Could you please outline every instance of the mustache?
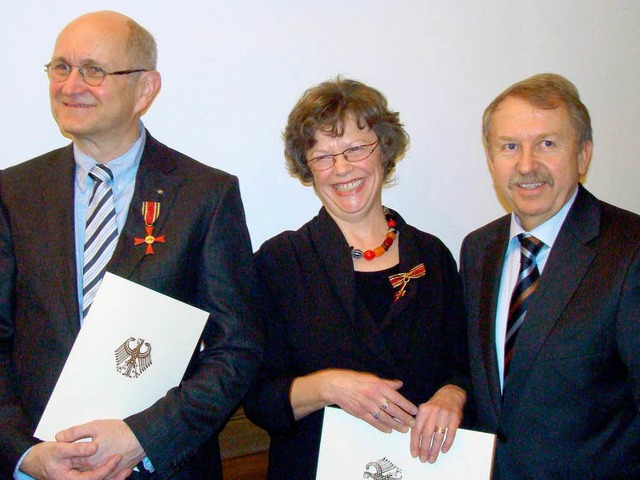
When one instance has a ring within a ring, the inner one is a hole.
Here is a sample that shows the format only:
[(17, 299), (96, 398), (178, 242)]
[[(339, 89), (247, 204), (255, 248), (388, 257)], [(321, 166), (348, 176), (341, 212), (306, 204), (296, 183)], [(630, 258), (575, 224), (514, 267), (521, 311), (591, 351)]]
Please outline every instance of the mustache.
[(553, 186), (554, 182), (552, 177), (541, 172), (535, 172), (523, 175), (518, 175), (511, 178), (509, 182), (509, 187), (513, 187), (520, 184), (525, 184), (544, 183)]

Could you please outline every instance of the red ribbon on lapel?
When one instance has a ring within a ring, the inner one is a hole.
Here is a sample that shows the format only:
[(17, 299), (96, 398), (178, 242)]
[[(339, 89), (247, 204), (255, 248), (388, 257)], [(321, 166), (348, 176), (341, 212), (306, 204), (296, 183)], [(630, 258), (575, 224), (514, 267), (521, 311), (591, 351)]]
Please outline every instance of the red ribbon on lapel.
[(147, 227), (151, 227), (155, 222), (159, 216), (160, 212), (160, 202), (142, 201), (142, 213), (145, 224)]
[(399, 291), (395, 292), (394, 297), (394, 303), (404, 296), (405, 292), (406, 286), (411, 279), (416, 279), (422, 277), (426, 275), (426, 269), (424, 263), (422, 263), (412, 268), (409, 272), (396, 274), (389, 277), (390, 282), (393, 288), (399, 288)]

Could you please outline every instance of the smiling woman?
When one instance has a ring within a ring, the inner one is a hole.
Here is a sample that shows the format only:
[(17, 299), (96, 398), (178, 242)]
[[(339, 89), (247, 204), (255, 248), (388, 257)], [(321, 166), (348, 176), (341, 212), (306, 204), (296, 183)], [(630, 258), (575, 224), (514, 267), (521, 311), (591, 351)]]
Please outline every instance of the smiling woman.
[[(307, 163), (312, 172), (314, 188), (322, 203), (334, 219), (341, 224), (346, 231), (345, 236), (357, 239), (361, 230), (350, 226), (357, 222), (366, 222), (373, 226), (381, 223), (375, 219), (383, 219), (381, 192), (383, 182), (382, 161), (382, 149), (374, 148), (379, 142), (374, 131), (368, 127), (360, 127), (356, 119), (350, 114), (344, 121), (341, 137), (319, 129), (314, 136), (315, 144), (308, 152), (309, 159)], [(386, 220), (382, 231), (386, 232)], [(335, 154), (325, 152), (342, 152)], [(355, 158), (350, 157), (355, 152)]]
[(411, 455), (432, 463), (451, 447), (456, 430), (462, 421), (468, 386), (465, 331), (460, 282), (452, 255), (440, 240), (405, 223), (398, 213), (382, 205), (382, 187), (390, 182), (396, 164), (405, 152), (409, 141), (397, 113), (388, 108), (386, 99), (379, 91), (354, 80), (338, 78), (308, 89), (291, 111), (284, 135), (288, 170), (304, 184), (313, 187), (323, 206), (318, 215), (296, 232), (286, 231), (263, 244), (254, 258), (263, 287), (261, 303), (269, 339), (264, 367), (244, 406), (249, 417), (270, 433), (269, 480), (311, 478), (315, 476), (324, 406), (334, 404), (383, 432), (410, 432)]

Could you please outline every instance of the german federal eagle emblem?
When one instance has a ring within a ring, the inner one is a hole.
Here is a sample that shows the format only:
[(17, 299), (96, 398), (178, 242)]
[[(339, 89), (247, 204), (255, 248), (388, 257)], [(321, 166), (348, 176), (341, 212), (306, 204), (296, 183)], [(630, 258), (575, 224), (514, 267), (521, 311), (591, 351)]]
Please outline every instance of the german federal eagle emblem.
[(151, 352), (152, 348), (150, 343), (141, 338), (136, 339), (130, 336), (124, 343), (115, 350), (116, 367), (118, 372), (127, 377), (132, 378), (137, 378), (148, 368), (152, 365)]
[(385, 457), (375, 461), (367, 463), (365, 472), (363, 474), (363, 478), (369, 478), (375, 480), (402, 480), (402, 470), (394, 465), (391, 461)]

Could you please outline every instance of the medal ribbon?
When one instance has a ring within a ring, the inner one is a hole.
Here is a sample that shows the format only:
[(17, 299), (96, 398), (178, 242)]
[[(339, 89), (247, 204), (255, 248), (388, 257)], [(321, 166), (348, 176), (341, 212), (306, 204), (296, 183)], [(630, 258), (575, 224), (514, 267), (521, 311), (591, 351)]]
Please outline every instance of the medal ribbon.
[(154, 226), (153, 225), (159, 216), (160, 212), (160, 202), (142, 201), (142, 214), (146, 227)]
[(134, 245), (139, 245), (145, 243), (147, 246), (145, 255), (154, 254), (153, 244), (156, 242), (163, 243), (165, 242), (165, 235), (157, 236), (157, 237), (153, 235), (153, 225), (159, 216), (160, 212), (160, 202), (143, 201), (142, 204), (142, 214), (145, 224), (145, 228), (146, 234), (145, 238), (134, 238)]
[(390, 282), (393, 288), (400, 288), (394, 295), (394, 303), (404, 296), (406, 287), (411, 279), (416, 279), (422, 277), (426, 275), (426, 269), (424, 263), (422, 263), (412, 268), (409, 272), (396, 274), (389, 277)]

